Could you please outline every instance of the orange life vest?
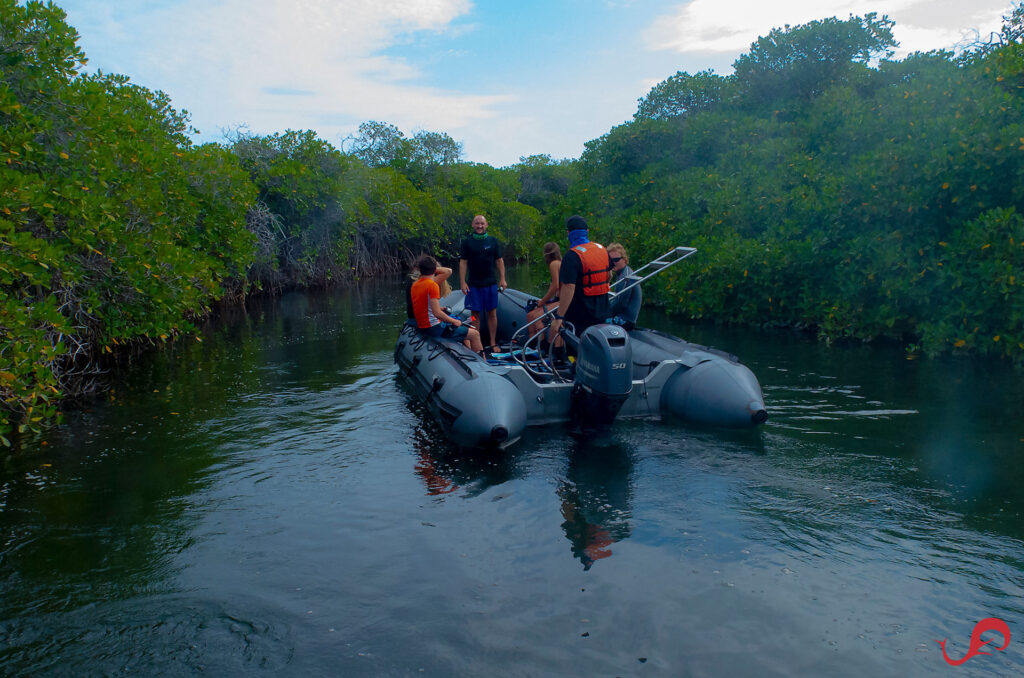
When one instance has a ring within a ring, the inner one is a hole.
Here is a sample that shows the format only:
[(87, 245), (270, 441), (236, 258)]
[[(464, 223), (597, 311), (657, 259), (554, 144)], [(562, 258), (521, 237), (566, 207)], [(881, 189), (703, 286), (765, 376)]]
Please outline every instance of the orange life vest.
[(571, 248), (580, 258), (582, 265), (583, 292), (585, 296), (595, 296), (607, 294), (610, 290), (609, 257), (605, 248), (598, 243), (588, 242)]

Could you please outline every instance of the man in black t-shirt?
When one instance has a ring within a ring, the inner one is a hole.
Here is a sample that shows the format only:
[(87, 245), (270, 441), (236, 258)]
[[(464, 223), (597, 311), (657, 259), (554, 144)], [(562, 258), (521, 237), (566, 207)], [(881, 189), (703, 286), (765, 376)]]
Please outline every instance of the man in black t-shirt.
[(570, 248), (563, 257), (559, 275), (559, 306), (552, 324), (552, 333), (557, 333), (561, 328), (563, 318), (573, 324), (577, 336), (581, 336), (588, 327), (605, 322), (609, 314), (608, 294), (611, 264), (607, 250), (599, 244), (589, 241), (587, 224), (582, 217), (574, 216), (567, 220), (566, 225)]
[[(493, 351), (496, 347), (498, 291), (507, 288), (501, 245), (497, 239), (486, 234), (488, 224), (484, 215), (476, 215), (472, 223), (473, 233), (462, 241), (460, 249), (459, 276), (461, 289), (466, 296), (466, 307), (474, 312), (473, 328), (480, 329), (480, 319), (486, 312), (489, 340), (488, 348)], [(498, 277), (494, 276), (497, 268)]]

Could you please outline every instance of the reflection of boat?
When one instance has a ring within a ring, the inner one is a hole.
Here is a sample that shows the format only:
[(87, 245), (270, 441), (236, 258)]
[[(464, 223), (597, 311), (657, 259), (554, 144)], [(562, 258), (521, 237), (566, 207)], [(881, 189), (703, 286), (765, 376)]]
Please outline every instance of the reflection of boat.
[(631, 533), (630, 519), (631, 488), (629, 478), (633, 466), (629, 451), (618, 445), (607, 446), (575, 445), (570, 455), (566, 478), (560, 485), (557, 492), (561, 501), (562, 527), (570, 543), (573, 554), (588, 571), (595, 562), (613, 556), (612, 545), (629, 537)]
[(439, 498), (456, 493), (465, 498), (475, 496), (494, 486), (501, 485), (512, 478), (512, 470), (509, 466), (507, 453), (480, 455), (473, 450), (463, 450), (453, 446), (442, 438), (431, 434), (421, 426), (416, 426), (412, 434), (413, 447), (416, 453), (415, 473), (421, 478), (425, 486), (427, 496)]
[[(526, 426), (568, 422), (587, 428), (609, 424), (617, 417), (658, 417), (667, 413), (698, 424), (738, 428), (756, 426), (767, 419), (761, 388), (755, 376), (733, 356), (653, 330), (606, 324), (590, 327), (580, 336), (565, 334), (576, 361), (559, 365), (550, 353), (539, 349), (544, 330), (542, 324), (527, 325), (526, 303), (537, 298), (509, 288), (499, 298), (497, 340), (509, 350), (485, 360), (456, 342), (425, 337), (410, 323), (402, 328), (394, 353), (400, 371), (431, 410), (452, 442), (464, 446), (507, 446), (518, 439)], [(695, 251), (690, 248), (678, 248), (650, 264), (660, 271)], [(457, 316), (467, 316), (462, 292), (455, 292), (441, 301)]]

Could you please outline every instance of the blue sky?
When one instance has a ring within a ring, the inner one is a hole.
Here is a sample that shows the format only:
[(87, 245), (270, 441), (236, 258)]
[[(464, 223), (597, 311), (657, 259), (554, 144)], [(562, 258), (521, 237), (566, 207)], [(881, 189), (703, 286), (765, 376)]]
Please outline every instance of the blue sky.
[(504, 167), (527, 155), (545, 153), (557, 158), (578, 157), (585, 143), (632, 117), (638, 100), (655, 84), (680, 71), (731, 73), (731, 64), (754, 40), (778, 26), (872, 11), (892, 17), (902, 53), (952, 47), (973, 36), (998, 30), (1010, 0), (775, 0), (389, 0), (57, 0), (79, 32), (89, 63), (87, 69), (126, 74), (135, 83), (170, 94), (176, 108), (188, 110), (202, 141), (221, 141), (224, 132), (241, 127), (258, 134), (310, 128), (337, 147), (365, 120), (389, 121), (408, 135), (421, 131), (444, 131), (463, 144), (464, 159)]

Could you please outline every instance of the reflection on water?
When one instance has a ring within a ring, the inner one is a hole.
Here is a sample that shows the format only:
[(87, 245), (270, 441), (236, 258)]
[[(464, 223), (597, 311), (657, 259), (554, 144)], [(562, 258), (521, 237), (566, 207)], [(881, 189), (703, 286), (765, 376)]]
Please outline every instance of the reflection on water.
[[(457, 492), (464, 498), (477, 496), (493, 486), (501, 485), (512, 478), (513, 469), (510, 463), (511, 454), (503, 451), (491, 451), (486, 454), (472, 450), (461, 450), (448, 443), (439, 429), (428, 432), (428, 426), (417, 426), (413, 432), (413, 443), (417, 458), (415, 470), (423, 481), (428, 496), (437, 497)], [(426, 408), (414, 408), (418, 416), (429, 417)]]
[[(110, 399), (69, 415), (67, 423), (0, 464), (0, 675), (216, 674), (325, 675), (930, 675), (949, 670), (934, 640), (946, 638), (950, 657), (964, 656), (976, 621), (999, 616), (1015, 630), (1024, 619), (1024, 496), (1022, 380), (997, 364), (951, 360), (910, 362), (886, 347), (825, 347), (796, 336), (687, 325), (646, 308), (641, 321), (736, 354), (760, 376), (771, 417), (758, 432), (698, 430), (670, 421), (622, 421), (600, 439), (576, 439), (559, 426), (530, 428), (519, 444), (499, 454), (453, 449), (426, 410), (396, 380), (391, 352), (404, 311), (397, 283), (361, 285), (329, 295), (290, 294), (229, 313), (196, 341), (138, 360)], [(976, 657), (958, 669), (966, 675), (1015, 675), (1024, 670), (1024, 657), (1016, 637), (1006, 651)]]
[[(560, 476), (556, 490), (563, 522), (561, 526), (575, 556), (587, 571), (597, 560), (612, 556), (611, 545), (630, 536), (630, 490), (632, 463), (628, 447), (614, 440), (597, 438), (572, 439), (566, 436), (571, 445), (566, 452), (567, 467)], [(426, 407), (411, 405), (410, 410), (424, 421), (412, 431), (413, 445), (416, 455), (415, 472), (422, 480), (426, 496), (439, 499), (453, 494), (464, 499), (475, 497), (511, 481), (524, 462), (515, 450), (463, 450), (449, 444), (438, 429), (433, 431)], [(504, 499), (505, 494), (497, 493), (494, 500)]]
[(632, 465), (629, 450), (617, 443), (600, 446), (585, 440), (573, 446), (569, 453), (569, 461), (564, 480), (559, 484), (558, 495), (561, 501), (562, 527), (572, 546), (572, 553), (588, 571), (595, 561), (612, 556), (612, 544), (630, 537), (630, 476)]

